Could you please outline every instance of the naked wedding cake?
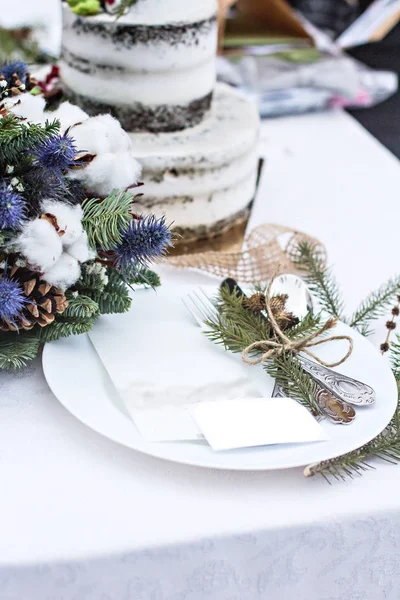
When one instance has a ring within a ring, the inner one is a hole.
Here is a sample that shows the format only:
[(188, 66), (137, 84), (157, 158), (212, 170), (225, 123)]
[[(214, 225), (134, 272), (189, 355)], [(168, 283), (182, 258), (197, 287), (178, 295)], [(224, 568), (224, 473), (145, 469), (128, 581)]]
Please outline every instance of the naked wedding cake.
[(92, 16), (76, 14), (76, 0), (63, 3), (63, 48), (61, 64), (61, 75), (67, 96), (91, 115), (110, 111), (130, 134), (136, 157), (143, 166), (144, 195), (139, 202), (138, 210), (167, 216), (184, 240), (200, 239), (217, 234), (246, 218), (255, 190), (258, 163), (257, 146), (259, 123), (256, 107), (236, 90), (216, 83), (217, 0), (125, 0), (126, 10), (117, 18), (115, 13), (120, 5), (119, 0), (104, 0), (102, 9)]

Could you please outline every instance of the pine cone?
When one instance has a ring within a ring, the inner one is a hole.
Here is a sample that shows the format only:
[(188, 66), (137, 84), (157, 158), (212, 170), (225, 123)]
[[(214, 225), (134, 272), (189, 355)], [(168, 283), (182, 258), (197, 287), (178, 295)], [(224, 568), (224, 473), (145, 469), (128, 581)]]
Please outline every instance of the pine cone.
[(275, 316), (285, 311), (286, 303), (288, 296), (287, 294), (278, 294), (280, 295), (273, 296), (270, 300), (270, 304), (271, 310), (274, 315)]
[[(299, 323), (299, 319), (294, 315), (292, 313), (285, 310), (288, 297), (285, 293), (271, 297), (270, 302), (270, 308), (279, 326), (282, 330), (286, 330), (295, 326)], [(245, 307), (255, 313), (260, 313), (266, 310), (266, 301), (265, 296), (262, 292), (257, 292), (245, 299), (244, 304)]]
[[(0, 331), (17, 331), (18, 329), (31, 330), (36, 324), (43, 328), (53, 322), (57, 313), (61, 315), (68, 306), (68, 302), (63, 292), (57, 288), (40, 279), (40, 274), (36, 273), (25, 267), (21, 267), (13, 266), (10, 272), (7, 276), (20, 284), (24, 291), (27, 299), (26, 305), (20, 318), (16, 321), (15, 325), (4, 320), (0, 320)], [(0, 270), (0, 277), (3, 277), (4, 272)]]
[(299, 323), (299, 319), (292, 313), (285, 310), (288, 297), (286, 294), (281, 294), (271, 298), (270, 304), (271, 310), (279, 326), (283, 331), (291, 328), (295, 326)]
[(244, 304), (247, 309), (253, 312), (258, 313), (262, 312), (266, 306), (265, 295), (260, 292), (256, 292), (250, 297), (245, 299)]

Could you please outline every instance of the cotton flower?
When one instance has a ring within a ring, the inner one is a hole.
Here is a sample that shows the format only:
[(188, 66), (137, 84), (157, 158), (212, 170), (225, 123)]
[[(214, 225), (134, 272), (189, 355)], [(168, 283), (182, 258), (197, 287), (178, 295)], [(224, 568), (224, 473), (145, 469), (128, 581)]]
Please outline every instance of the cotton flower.
[(29, 93), (24, 93), (8, 100), (6, 104), (8, 109), (15, 114), (24, 118), (29, 122), (37, 124), (45, 125), (46, 121), (59, 120), (61, 125), (60, 130), (64, 134), (66, 130), (77, 123), (81, 123), (89, 118), (88, 114), (78, 107), (67, 101), (61, 103), (57, 109), (50, 112), (45, 110), (46, 102), (42, 95), (33, 95)]
[[(53, 119), (58, 119), (61, 124), (61, 132), (63, 133), (69, 128), (88, 119), (89, 115), (86, 113), (79, 107), (70, 103), (69, 101), (64, 101), (66, 102), (62, 102), (58, 108), (50, 113), (46, 112), (44, 114), (45, 118), (49, 118), (49, 113)], [(79, 149), (85, 149), (85, 146), (83, 146)]]
[(59, 232), (63, 232), (60, 238), (63, 247), (70, 245), (77, 241), (84, 232), (82, 224), (83, 211), (80, 205), (71, 206), (61, 202), (56, 202), (52, 200), (45, 200), (41, 206), (42, 213), (53, 215), (56, 219)]
[(12, 98), (6, 102), (6, 107), (13, 113), (24, 118), (31, 123), (44, 125), (46, 121), (54, 119), (52, 113), (45, 113), (44, 111), (46, 104), (45, 99), (40, 95), (33, 95), (29, 93), (24, 93)]
[(123, 272), (127, 272), (137, 265), (145, 266), (153, 260), (159, 258), (165, 254), (166, 250), (171, 244), (171, 233), (169, 228), (165, 222), (165, 216), (160, 219), (156, 219), (153, 214), (139, 219), (133, 219), (125, 232), (121, 243), (115, 250), (117, 257), (117, 265)]
[(104, 197), (111, 193), (113, 189), (126, 189), (138, 182), (141, 174), (141, 166), (133, 156), (131, 140), (128, 135), (121, 127), (117, 120), (108, 115), (101, 115), (87, 119), (84, 123), (72, 127), (71, 134), (75, 140), (77, 147), (95, 155), (94, 160), (87, 166), (81, 169), (70, 172), (69, 177), (79, 180), (93, 195)]
[(79, 263), (83, 263), (95, 257), (95, 253), (90, 249), (88, 241), (87, 233), (83, 231), (83, 234), (73, 243), (66, 247), (65, 246), (65, 251), (71, 256), (76, 259)]
[[(79, 181), (87, 191), (94, 195), (105, 197), (111, 193), (113, 189), (128, 189), (137, 183), (141, 175), (142, 167), (134, 157), (133, 146), (129, 136), (122, 128), (118, 121), (109, 115), (101, 115), (94, 117), (89, 117), (84, 111), (68, 102), (62, 103), (58, 109), (51, 112), (45, 111), (45, 99), (41, 96), (36, 96), (26, 93), (10, 100), (8, 104), (9, 108), (14, 114), (24, 117), (30, 122), (44, 125), (47, 120), (59, 119), (61, 126), (60, 131), (65, 134), (66, 130), (70, 128), (68, 135), (72, 139), (78, 152), (85, 152), (93, 155), (93, 160), (87, 165), (79, 169), (73, 170), (67, 175), (73, 180)], [(49, 155), (45, 153), (41, 158), (48, 161)]]
[(16, 243), (18, 251), (23, 255), (32, 266), (40, 271), (44, 271), (50, 269), (60, 259), (62, 252), (62, 244), (61, 240), (52, 224), (48, 220), (38, 218), (27, 222), (24, 226), (20, 235)]
[(75, 283), (79, 279), (81, 271), (78, 261), (73, 257), (66, 253), (63, 253), (57, 262), (50, 269), (43, 271), (42, 278), (48, 283), (62, 290), (66, 289)]
[(11, 228), (9, 229), (18, 228), (22, 223), (25, 216), (25, 202), (21, 195), (11, 189), (10, 190), (4, 182), (0, 184), (0, 229)]
[(68, 288), (80, 278), (80, 264), (95, 257), (89, 246), (87, 235), (82, 226), (83, 211), (80, 205), (70, 205), (52, 200), (45, 200), (41, 205), (40, 209), (44, 218), (38, 218), (28, 222), (24, 227), (17, 241), (17, 247), (19, 251), (27, 260), (29, 264), (41, 272), (43, 280), (63, 290)]
[(3, 275), (0, 279), (0, 319), (14, 324), (15, 320), (20, 316), (26, 300), (23, 291), (18, 282), (9, 279)]

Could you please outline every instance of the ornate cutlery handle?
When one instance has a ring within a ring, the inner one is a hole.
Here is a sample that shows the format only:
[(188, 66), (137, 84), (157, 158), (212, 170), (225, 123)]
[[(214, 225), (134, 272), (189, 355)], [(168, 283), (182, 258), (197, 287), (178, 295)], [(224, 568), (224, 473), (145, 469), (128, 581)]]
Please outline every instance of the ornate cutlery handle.
[(358, 406), (367, 405), (374, 403), (376, 399), (375, 392), (371, 387), (366, 384), (342, 374), (336, 372), (328, 368), (318, 364), (300, 355), (299, 359), (305, 372), (306, 372), (322, 387), (344, 402)]
[[(356, 415), (354, 408), (345, 402), (342, 401), (337, 398), (330, 392), (317, 385), (316, 399), (321, 409), (323, 415), (329, 418), (333, 423), (338, 424), (348, 425), (355, 419)], [(275, 381), (274, 389), (271, 397), (287, 397), (281, 386)]]

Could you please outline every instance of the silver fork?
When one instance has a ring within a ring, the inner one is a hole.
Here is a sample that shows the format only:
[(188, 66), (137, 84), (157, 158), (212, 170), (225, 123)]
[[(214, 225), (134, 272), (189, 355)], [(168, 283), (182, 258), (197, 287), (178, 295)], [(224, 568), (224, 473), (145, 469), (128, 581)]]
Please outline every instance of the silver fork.
[[(320, 386), (316, 380), (317, 389), (316, 390), (316, 398), (319, 405), (324, 416), (328, 417), (333, 423), (340, 424), (350, 424), (354, 419), (356, 415), (354, 408), (339, 398), (332, 392)], [(184, 299), (182, 299), (183, 303), (196, 322), (202, 329), (206, 329), (205, 322), (218, 319), (218, 310), (203, 289), (199, 288), (191, 293)], [(282, 397), (286, 395), (279, 383), (275, 381), (272, 397)], [(313, 378), (311, 373), (309, 377)]]

